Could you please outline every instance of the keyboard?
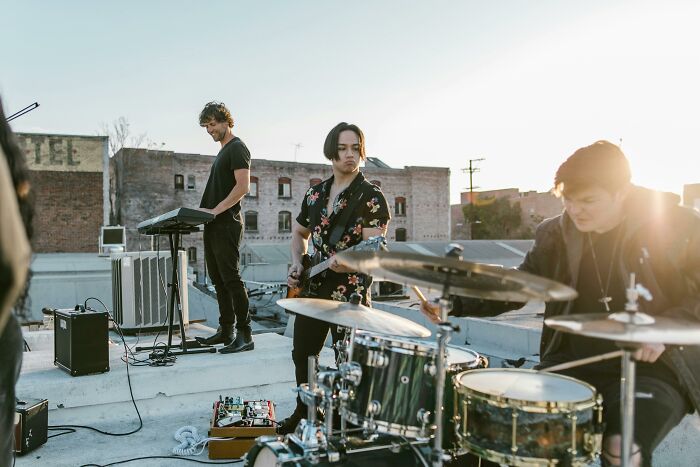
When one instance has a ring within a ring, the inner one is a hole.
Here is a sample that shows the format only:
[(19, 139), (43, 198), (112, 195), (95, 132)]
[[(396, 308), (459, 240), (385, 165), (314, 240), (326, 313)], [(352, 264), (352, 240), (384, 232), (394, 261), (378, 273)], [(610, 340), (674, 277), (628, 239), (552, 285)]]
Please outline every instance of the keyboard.
[(215, 216), (213, 214), (197, 209), (182, 207), (141, 222), (137, 227), (140, 234), (153, 235), (175, 233), (189, 233), (199, 231), (199, 226), (214, 220)]

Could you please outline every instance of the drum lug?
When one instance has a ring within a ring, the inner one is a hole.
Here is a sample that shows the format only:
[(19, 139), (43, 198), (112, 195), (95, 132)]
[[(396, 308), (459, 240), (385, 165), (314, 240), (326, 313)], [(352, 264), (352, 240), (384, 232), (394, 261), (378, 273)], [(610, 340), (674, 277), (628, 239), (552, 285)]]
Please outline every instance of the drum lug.
[(429, 437), (429, 432), (428, 427), (431, 422), (433, 417), (431, 411), (423, 409), (421, 409), (417, 412), (416, 417), (417, 421), (421, 424), (421, 428), (420, 432), (422, 437)]
[(382, 350), (367, 350), (367, 360), (366, 362), (367, 366), (381, 368), (387, 366), (389, 362), (389, 359)]
[(434, 377), (437, 373), (437, 367), (434, 362), (429, 362), (424, 365), (424, 373), (430, 377)]
[(343, 379), (352, 385), (357, 386), (360, 384), (362, 377), (362, 368), (360, 364), (356, 362), (348, 362), (340, 365), (340, 371)]
[(372, 400), (368, 405), (367, 409), (367, 413), (371, 416), (378, 415), (381, 411), (382, 406), (380, 402), (376, 400)]

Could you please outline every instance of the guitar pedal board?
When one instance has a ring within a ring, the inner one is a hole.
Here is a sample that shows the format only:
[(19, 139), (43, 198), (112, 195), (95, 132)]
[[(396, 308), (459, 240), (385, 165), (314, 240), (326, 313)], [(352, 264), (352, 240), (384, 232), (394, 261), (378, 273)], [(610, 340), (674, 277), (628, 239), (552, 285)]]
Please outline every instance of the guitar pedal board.
[(241, 397), (219, 396), (219, 400), (215, 402), (213, 407), (214, 413), (214, 426), (222, 428), (229, 427), (272, 427), (274, 422), (274, 402), (267, 400), (256, 400), (244, 401)]

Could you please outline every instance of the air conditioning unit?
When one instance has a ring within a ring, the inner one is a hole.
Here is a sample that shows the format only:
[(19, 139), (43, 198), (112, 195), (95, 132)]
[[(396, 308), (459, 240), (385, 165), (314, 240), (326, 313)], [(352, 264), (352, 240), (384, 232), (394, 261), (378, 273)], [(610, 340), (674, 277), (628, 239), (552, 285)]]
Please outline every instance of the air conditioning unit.
[[(172, 267), (171, 255), (169, 251), (111, 253), (112, 287), (114, 318), (124, 332), (148, 330), (167, 330), (168, 321), (169, 289), (168, 285), (171, 281)], [(188, 325), (189, 321), (187, 271), (187, 263), (186, 252), (178, 251), (178, 273), (180, 288), (180, 299), (184, 324)], [(179, 318), (176, 307), (173, 322), (174, 330), (178, 329)]]

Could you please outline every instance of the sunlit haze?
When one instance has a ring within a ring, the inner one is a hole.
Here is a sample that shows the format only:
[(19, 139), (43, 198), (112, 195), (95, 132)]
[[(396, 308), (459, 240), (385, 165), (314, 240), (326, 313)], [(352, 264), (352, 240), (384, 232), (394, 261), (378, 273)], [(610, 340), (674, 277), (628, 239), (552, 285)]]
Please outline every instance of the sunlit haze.
[(446, 1), (358, 1), (350, 3), (319, 1), (234, 2), (229, 0), (201, 2), (172, 1), (54, 2), (26, 0), (3, 6), (0, 88), (7, 114), (38, 100), (40, 108), (12, 122), (15, 131), (95, 135), (103, 124), (126, 116), (134, 133), (143, 133), (167, 150), (215, 155), (218, 147), (198, 124), (197, 115), (207, 100), (221, 100), (231, 108), (236, 122), (234, 132), (245, 140), (255, 158), (283, 160), (297, 160), (301, 162), (323, 162), (322, 145), (327, 131), (341, 120), (357, 123), (366, 133), (368, 153), (397, 168), (410, 165), (450, 167), (452, 203), (468, 185), (468, 176), (461, 171), (471, 159), (483, 158), (473, 183), (482, 189), (517, 187), (523, 190), (549, 190), (556, 167), (577, 148), (603, 138), (620, 144), (632, 163), (634, 183), (681, 194), (684, 183), (700, 183), (700, 157), (696, 140), (700, 132), (700, 1)]

